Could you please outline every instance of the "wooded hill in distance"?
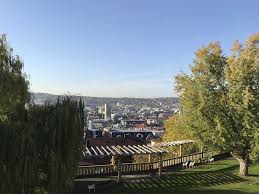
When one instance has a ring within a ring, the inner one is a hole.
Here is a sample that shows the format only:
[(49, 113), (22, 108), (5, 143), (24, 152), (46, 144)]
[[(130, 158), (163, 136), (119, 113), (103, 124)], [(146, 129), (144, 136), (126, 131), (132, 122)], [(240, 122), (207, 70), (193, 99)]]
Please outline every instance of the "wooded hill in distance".
[[(169, 106), (176, 105), (179, 103), (179, 99), (176, 97), (171, 97), (151, 98), (140, 98), (122, 97), (118, 98), (110, 97), (92, 97), (86, 96), (72, 95), (71, 97), (76, 100), (79, 100), (80, 97), (84, 101), (85, 105), (102, 106), (105, 102), (111, 105), (116, 105), (117, 103), (125, 105), (136, 105), (140, 104), (150, 106), (157, 106), (162, 104), (165, 105)], [(56, 102), (58, 96), (62, 97), (61, 98), (65, 96), (65, 95), (56, 95), (47, 93), (32, 93), (32, 100), (33, 100), (35, 104), (44, 104), (45, 101), (49, 101), (52, 103)]]

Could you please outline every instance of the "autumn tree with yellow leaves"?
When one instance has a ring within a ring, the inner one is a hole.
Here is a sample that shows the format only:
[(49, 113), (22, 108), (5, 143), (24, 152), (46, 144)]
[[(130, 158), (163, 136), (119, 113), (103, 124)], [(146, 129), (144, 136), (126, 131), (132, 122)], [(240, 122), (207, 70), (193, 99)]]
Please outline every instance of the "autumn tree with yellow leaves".
[(190, 74), (180, 74), (176, 76), (176, 89), (180, 97), (180, 104), (181, 114), (174, 119), (173, 125), (178, 126), (187, 137), (190, 135), (201, 142), (206, 146), (230, 152), (240, 163), (240, 175), (247, 176), (249, 159), (253, 157), (258, 153), (259, 143), (259, 44), (259, 32), (248, 38), (245, 44), (235, 41), (231, 50), (231, 54), (228, 56), (223, 52), (219, 42), (211, 43), (207, 46), (196, 51)]

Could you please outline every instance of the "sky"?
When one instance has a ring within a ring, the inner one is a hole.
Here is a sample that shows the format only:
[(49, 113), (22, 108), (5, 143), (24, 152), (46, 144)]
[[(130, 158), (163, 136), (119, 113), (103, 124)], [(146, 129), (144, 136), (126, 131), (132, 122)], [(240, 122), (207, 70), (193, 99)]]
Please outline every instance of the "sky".
[(177, 95), (174, 89), (174, 76), (182, 72), (188, 73), (196, 50), (212, 41), (220, 41), (225, 53), (229, 52), (232, 42), (237, 39), (244, 42), (249, 35), (259, 31), (259, 0), (178, 0), (62, 0), (0, 0), (0, 34), (6, 32), (9, 43), (14, 50), (24, 61), (24, 70), (29, 77), (31, 92), (46, 92), (56, 94), (62, 94), (66, 93), (89, 96), (124, 97), (168, 97)]

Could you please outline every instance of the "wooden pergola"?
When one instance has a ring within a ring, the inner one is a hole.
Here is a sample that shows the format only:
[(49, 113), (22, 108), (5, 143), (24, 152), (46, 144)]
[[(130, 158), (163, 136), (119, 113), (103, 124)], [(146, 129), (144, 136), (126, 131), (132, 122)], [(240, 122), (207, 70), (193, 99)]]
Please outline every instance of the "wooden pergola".
[(180, 156), (182, 156), (182, 146), (185, 144), (190, 144), (195, 142), (191, 140), (182, 140), (180, 141), (173, 141), (157, 143), (153, 146), (149, 145), (121, 145), (99, 146), (94, 146), (86, 147), (83, 151), (84, 158), (91, 158), (96, 157), (94, 158), (107, 157), (112, 157), (112, 163), (115, 167), (115, 162), (116, 158), (117, 160), (118, 182), (121, 178), (120, 165), (120, 158), (124, 156), (143, 155), (149, 155), (149, 161), (151, 155), (159, 155), (159, 168), (158, 175), (161, 176), (162, 170), (162, 155), (169, 152), (168, 149), (164, 149), (167, 147), (178, 146), (180, 146)]
[(145, 145), (126, 145), (128, 146), (122, 145), (124, 146), (117, 145), (114, 145), (110, 146), (96, 146), (86, 147), (84, 151), (83, 150), (83, 154), (85, 158), (94, 157), (114, 156), (129, 156), (143, 154), (159, 154), (168, 152), (168, 151), (160, 147), (156, 147)]
[(180, 141), (174, 141), (164, 142), (158, 143), (154, 146), (165, 147), (174, 146), (186, 144), (191, 144), (195, 142), (192, 140), (182, 140)]
[(158, 143), (153, 146), (149, 145), (127, 145), (119, 146), (121, 145), (101, 146), (94, 146), (86, 147), (84, 151), (83, 152), (84, 157), (86, 158), (93, 157), (114, 156), (129, 156), (143, 154), (159, 154), (166, 153), (169, 151), (163, 148), (167, 147), (176, 146), (181, 146), (185, 144), (190, 144), (194, 142), (195, 141), (189, 140), (182, 140), (180, 141), (174, 141), (164, 142)]

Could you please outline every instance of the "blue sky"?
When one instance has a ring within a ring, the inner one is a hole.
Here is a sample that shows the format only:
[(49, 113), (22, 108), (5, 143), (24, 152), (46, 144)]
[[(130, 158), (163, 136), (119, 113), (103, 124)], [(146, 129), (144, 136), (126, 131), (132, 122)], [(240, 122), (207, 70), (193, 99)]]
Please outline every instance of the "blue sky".
[(30, 76), (31, 90), (37, 92), (46, 92), (58, 94), (70, 93), (90, 96), (137, 97), (152, 97), (175, 96), (173, 77), (181, 71), (186, 72), (193, 59), (195, 50), (212, 41), (220, 41), (224, 49), (227, 53), (233, 41), (237, 39), (243, 41), (251, 34), (259, 31), (259, 0), (194, 0), (181, 0), (177, 1), (171, 0), (51, 0), (0, 0), (0, 33), (7, 33), (9, 43), (24, 61), (26, 73)]

